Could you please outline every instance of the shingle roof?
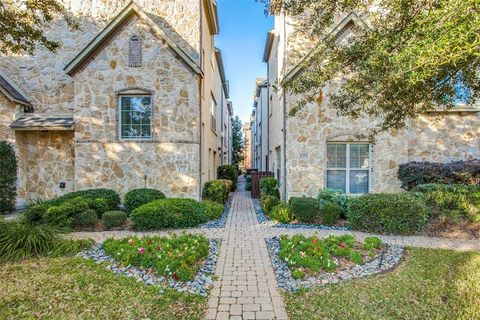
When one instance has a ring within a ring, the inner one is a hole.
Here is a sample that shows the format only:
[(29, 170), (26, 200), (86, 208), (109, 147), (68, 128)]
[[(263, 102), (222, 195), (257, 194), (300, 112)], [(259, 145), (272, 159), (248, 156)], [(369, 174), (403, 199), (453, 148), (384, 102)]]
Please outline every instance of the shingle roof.
[(2, 91), (7, 97), (10, 100), (21, 104), (28, 105), (30, 104), (29, 100), (19, 91), (10, 79), (8, 79), (6, 75), (0, 73), (0, 91)]
[(18, 119), (13, 122), (10, 126), (13, 130), (74, 130), (74, 121), (73, 116), (67, 116), (63, 117), (57, 116), (48, 116), (30, 115), (32, 116), (25, 115)]

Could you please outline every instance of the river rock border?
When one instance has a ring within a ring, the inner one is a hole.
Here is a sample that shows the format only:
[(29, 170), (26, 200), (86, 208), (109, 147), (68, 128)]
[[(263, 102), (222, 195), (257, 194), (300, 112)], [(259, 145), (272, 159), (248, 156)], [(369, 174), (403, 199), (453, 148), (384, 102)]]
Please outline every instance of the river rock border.
[(319, 224), (296, 224), (282, 223), (272, 220), (265, 215), (261, 206), (259, 199), (252, 199), (253, 204), (256, 214), (258, 222), (263, 225), (269, 227), (273, 227), (291, 229), (307, 229), (328, 230), (345, 231), (349, 231), (350, 229), (346, 227), (332, 226), (327, 226)]
[[(267, 247), (276, 276), (279, 288), (289, 292), (294, 292), (300, 289), (305, 289), (327, 285), (362, 277), (386, 272), (394, 268), (400, 263), (404, 254), (404, 247), (393, 245), (386, 245), (386, 249), (382, 257), (378, 257), (366, 263), (351, 268), (341, 269), (335, 273), (323, 273), (317, 276), (304, 279), (294, 279), (291, 274), (290, 270), (285, 262), (279, 258), (278, 254), (280, 249), (280, 242), (278, 237), (265, 239)], [(382, 261), (380, 266), (380, 259)]]
[(230, 194), (224, 206), (224, 210), (220, 218), (216, 220), (210, 221), (195, 228), (205, 229), (216, 228), (224, 228), (229, 214), (233, 198), (233, 194)]
[(206, 297), (213, 284), (213, 277), (220, 247), (221, 239), (209, 239), (209, 252), (206, 260), (195, 276), (193, 280), (186, 282), (177, 281), (173, 279), (168, 279), (162, 276), (158, 276), (150, 273), (146, 270), (140, 267), (130, 266), (123, 267), (104, 251), (101, 244), (95, 245), (92, 249), (83, 251), (78, 254), (79, 257), (92, 260), (98, 263), (107, 263), (107, 269), (112, 271), (116, 275), (133, 278), (150, 286), (156, 286), (160, 288), (159, 293), (163, 294), (165, 289), (169, 288), (181, 292), (186, 292), (199, 295)]

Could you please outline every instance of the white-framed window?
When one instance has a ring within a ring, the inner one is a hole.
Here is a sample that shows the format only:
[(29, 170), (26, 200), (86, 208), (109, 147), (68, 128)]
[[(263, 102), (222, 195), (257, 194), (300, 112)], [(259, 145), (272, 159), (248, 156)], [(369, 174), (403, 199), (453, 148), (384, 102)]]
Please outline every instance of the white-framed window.
[(339, 189), (347, 193), (357, 194), (368, 193), (370, 189), (370, 173), (371, 161), (370, 157), (371, 151), (371, 146), (367, 143), (341, 143), (333, 142), (327, 144), (327, 161), (326, 184), (326, 188)]
[(125, 140), (147, 140), (152, 138), (152, 99), (150, 95), (121, 95), (119, 98), (119, 110), (120, 114), (119, 121), (119, 131), (120, 139)]
[(216, 122), (216, 116), (217, 104), (213, 95), (212, 93), (211, 100), (211, 104), (210, 108), (211, 116), (211, 129), (216, 132), (217, 127)]

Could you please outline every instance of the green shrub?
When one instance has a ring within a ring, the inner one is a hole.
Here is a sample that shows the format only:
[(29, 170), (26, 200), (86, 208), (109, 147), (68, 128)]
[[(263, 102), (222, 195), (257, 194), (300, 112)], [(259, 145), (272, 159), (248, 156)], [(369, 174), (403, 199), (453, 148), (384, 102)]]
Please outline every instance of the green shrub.
[(16, 195), (16, 183), (17, 165), (15, 153), (13, 148), (11, 144), (4, 141), (0, 141), (0, 214), (4, 214), (9, 212), (14, 209), (15, 205)]
[(347, 214), (347, 208), (348, 210), (347, 202), (348, 198), (346, 194), (342, 190), (338, 189), (331, 189), (327, 188), (320, 191), (318, 198), (319, 202), (319, 208), (321, 212), (326, 204), (338, 204), (341, 209), (341, 217), (346, 218)]
[(290, 205), (292, 209), (293, 213), (298, 220), (302, 222), (313, 222), (319, 215), (318, 200), (314, 198), (304, 197), (292, 197), (289, 201)]
[(104, 242), (103, 247), (105, 251), (122, 265), (127, 266), (131, 265), (141, 267), (145, 269), (152, 269), (157, 273), (169, 279), (184, 281), (192, 280), (202, 266), (202, 262), (208, 257), (209, 241), (204, 236), (198, 235), (183, 234), (179, 236), (173, 235), (170, 237), (160, 237), (128, 238), (120, 240), (109, 239)]
[[(119, 194), (114, 191), (107, 189), (91, 189), (89, 190), (79, 191), (66, 194), (60, 197), (38, 203), (28, 207), (23, 214), (23, 219), (30, 223), (48, 223), (55, 224), (55, 220), (59, 222), (61, 226), (71, 226), (75, 213), (82, 212), (77, 210), (72, 214), (62, 212), (61, 208), (56, 207), (61, 207), (67, 202), (67, 207), (71, 207), (72, 200), (77, 199), (81, 199), (88, 204), (88, 209), (92, 209), (96, 211), (98, 217), (100, 218), (104, 212), (109, 211), (116, 210), (120, 202)], [(60, 215), (66, 215), (69, 220), (67, 221), (61, 221), (62, 217), (55, 218), (55, 213), (46, 214), (48, 210), (54, 207), (53, 211)], [(47, 215), (46, 219), (44, 216)]]
[(233, 182), (231, 180), (225, 179), (218, 179), (215, 181), (220, 181), (226, 184), (228, 193), (227, 192), (227, 197), (228, 195), (232, 190), (233, 186)]
[(480, 222), (480, 186), (464, 185), (454, 184), (450, 185), (440, 184), (423, 184), (415, 187), (412, 191), (415, 192), (420, 192), (425, 195), (426, 202), (432, 207), (434, 213), (445, 213), (450, 216), (463, 215), (469, 218), (473, 222)]
[(75, 215), (74, 220), (74, 225), (81, 228), (88, 227), (94, 227), (98, 220), (97, 215), (97, 214), (94, 209), (89, 209), (87, 210), (79, 213)]
[(164, 199), (165, 195), (159, 190), (151, 189), (143, 188), (145, 189), (135, 189), (130, 191), (125, 194), (124, 205), (125, 210), (129, 215), (135, 209), (143, 205), (155, 200)]
[(27, 258), (35, 256), (50, 255), (55, 255), (74, 254), (80, 251), (85, 247), (91, 245), (90, 241), (63, 240), (59, 233), (61, 230), (56, 227), (45, 225), (34, 225), (17, 221), (5, 222), (1, 228), (0, 237), (0, 262), (8, 262)]
[(246, 182), (245, 189), (247, 191), (252, 191), (252, 183), (250, 182)]
[(201, 203), (195, 200), (189, 199), (171, 198), (153, 201), (136, 209), (132, 213), (131, 218), (134, 228), (138, 230), (150, 230), (168, 228), (181, 228), (192, 227), (207, 221), (207, 217), (204, 209)]
[(59, 205), (48, 207), (43, 216), (41, 222), (44, 223), (62, 227), (72, 227), (73, 225), (74, 219), (77, 215), (90, 209), (92, 202), (87, 200), (80, 197), (68, 200)]
[(272, 177), (268, 177), (266, 178), (262, 178), (260, 181), (260, 187), (261, 195), (262, 197), (269, 196), (274, 196), (278, 198), (280, 198), (279, 185), (278, 180)]
[(274, 207), (281, 203), (280, 202), (279, 198), (278, 198), (274, 196), (266, 196), (261, 199), (262, 208), (265, 214), (269, 215)]
[(233, 165), (222, 165), (224, 166), (219, 166), (217, 169), (217, 178), (220, 179), (224, 179), (232, 181), (232, 185), (230, 191), (234, 191), (237, 189), (238, 175), (238, 170), (237, 166)]
[(366, 237), (364, 240), (363, 245), (363, 249), (368, 250), (376, 249), (380, 249), (381, 248), (383, 244), (382, 240), (377, 237)]
[(284, 202), (282, 202), (274, 207), (271, 212), (270, 214), (270, 218), (279, 222), (284, 223), (288, 223), (294, 220), (294, 216), (291, 208), (289, 204)]
[(388, 193), (366, 194), (357, 198), (352, 197), (349, 201), (348, 220), (349, 226), (354, 230), (358, 230), (368, 232), (391, 234), (411, 234), (422, 231), (427, 222), (429, 214), (429, 209), (422, 198), (407, 192), (399, 193)]
[(125, 224), (127, 217), (126, 213), (121, 211), (108, 211), (103, 214), (102, 219), (102, 224), (105, 229), (111, 229), (109, 228), (119, 227)]
[(223, 204), (227, 201), (229, 193), (228, 185), (226, 184), (225, 180), (214, 180), (205, 183), (202, 196), (204, 200), (210, 200), (219, 203)]
[(251, 175), (246, 175), (246, 181), (247, 183), (252, 181)]
[(222, 204), (209, 200), (204, 200), (203, 202), (202, 200), (202, 205), (206, 213), (207, 219), (210, 220), (215, 220), (221, 217), (222, 214), (224, 210), (224, 206)]
[(332, 203), (328, 203), (323, 206), (323, 210), (321, 211), (322, 219), (323, 224), (328, 225), (335, 225), (338, 221), (340, 217), (341, 213), (341, 209), (339, 205), (337, 204)]

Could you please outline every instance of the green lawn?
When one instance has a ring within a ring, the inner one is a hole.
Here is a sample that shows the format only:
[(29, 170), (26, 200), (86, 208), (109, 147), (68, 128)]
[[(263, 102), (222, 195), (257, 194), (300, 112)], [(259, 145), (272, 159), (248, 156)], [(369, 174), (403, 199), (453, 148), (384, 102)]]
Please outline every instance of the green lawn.
[(202, 319), (204, 312), (205, 298), (168, 291), (163, 295), (158, 294), (159, 288), (148, 287), (129, 278), (116, 276), (103, 265), (99, 265), (79, 258), (42, 258), (0, 265), (0, 319), (161, 319)]
[(341, 284), (284, 295), (286, 307), (292, 319), (423, 319), (480, 319), (480, 253), (469, 252), (465, 253), (442, 250), (421, 249), (414, 248), (408, 249), (406, 260), (401, 267), (388, 274), (360, 279)]

